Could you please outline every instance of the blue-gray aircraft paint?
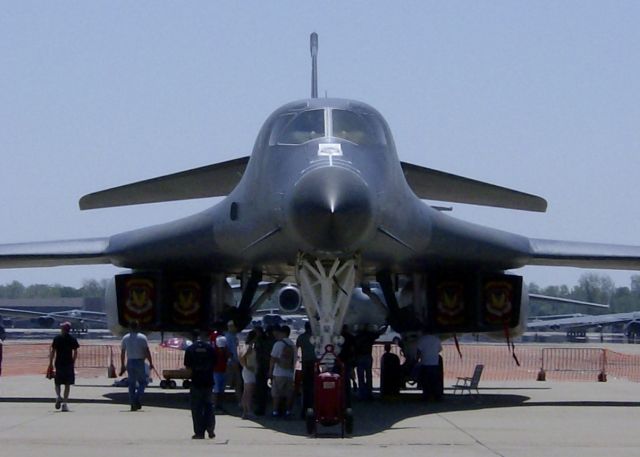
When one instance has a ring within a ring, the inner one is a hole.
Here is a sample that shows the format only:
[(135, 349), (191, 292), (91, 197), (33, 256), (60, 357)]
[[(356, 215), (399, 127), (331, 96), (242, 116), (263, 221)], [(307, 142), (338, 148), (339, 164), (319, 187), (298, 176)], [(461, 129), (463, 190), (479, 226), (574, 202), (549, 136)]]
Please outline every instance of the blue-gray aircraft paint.
[[(389, 126), (378, 111), (363, 103), (345, 99), (311, 98), (290, 103), (276, 110), (266, 121), (257, 137), (252, 156), (103, 191), (83, 197), (79, 205), (84, 209), (227, 195), (223, 201), (201, 213), (168, 223), (98, 239), (0, 245), (0, 268), (108, 263), (137, 270), (166, 270), (232, 274), (258, 270), (268, 275), (292, 275), (301, 251), (318, 258), (348, 258), (358, 254), (360, 273), (370, 277), (383, 270), (404, 274), (445, 269), (496, 272), (528, 265), (557, 265), (599, 268), (640, 269), (640, 247), (621, 246), (532, 239), (455, 219), (422, 202), (423, 198), (544, 212), (547, 203), (538, 197), (399, 161)], [(291, 126), (305, 116), (323, 120), (320, 129), (296, 130)], [(339, 130), (339, 118), (346, 125), (356, 119), (363, 129)], [(307, 134), (309, 138), (296, 138), (297, 133)]]
[[(430, 207), (417, 198), (406, 182), (389, 129), (379, 113), (367, 105), (349, 100), (331, 99), (309, 99), (289, 104), (275, 111), (266, 121), (257, 138), (253, 153), (240, 182), (225, 200), (207, 211), (178, 221), (112, 236), (105, 253), (116, 265), (137, 269), (146, 268), (205, 269), (232, 272), (248, 268), (263, 269), (268, 273), (283, 272), (294, 261), (299, 251), (330, 257), (361, 253), (364, 267), (371, 272), (386, 267), (402, 272), (445, 265), (455, 267), (480, 267), (492, 269), (516, 268), (525, 264), (529, 255), (529, 243), (526, 238), (456, 220)], [(269, 144), (276, 120), (288, 114), (320, 109), (366, 112), (385, 128), (386, 145), (364, 146), (334, 137), (321, 137), (299, 145)], [(342, 155), (334, 157), (318, 156), (319, 146), (327, 143), (340, 145)], [(332, 215), (329, 205), (332, 197), (338, 206)], [(231, 205), (236, 205), (236, 220), (231, 219)]]

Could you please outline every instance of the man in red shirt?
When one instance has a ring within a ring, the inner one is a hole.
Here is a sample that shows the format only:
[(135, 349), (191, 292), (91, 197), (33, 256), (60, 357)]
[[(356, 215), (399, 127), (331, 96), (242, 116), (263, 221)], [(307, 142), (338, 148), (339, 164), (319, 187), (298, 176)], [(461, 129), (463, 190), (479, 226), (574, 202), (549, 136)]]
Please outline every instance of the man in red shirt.
[(218, 336), (215, 340), (216, 363), (215, 363), (213, 375), (214, 382), (213, 391), (213, 404), (214, 408), (222, 409), (221, 408), (226, 385), (226, 381), (225, 372), (226, 374), (228, 360), (230, 356), (227, 346), (227, 342), (225, 336)]

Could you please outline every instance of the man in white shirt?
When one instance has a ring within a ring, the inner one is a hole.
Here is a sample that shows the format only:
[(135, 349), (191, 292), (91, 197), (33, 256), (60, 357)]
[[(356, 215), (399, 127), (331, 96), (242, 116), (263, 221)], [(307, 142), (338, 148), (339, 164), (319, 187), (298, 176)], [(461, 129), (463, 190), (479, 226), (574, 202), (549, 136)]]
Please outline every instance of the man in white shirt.
[(296, 362), (297, 357), (295, 344), (289, 338), (290, 332), (290, 328), (285, 325), (274, 330), (274, 334), (277, 340), (271, 352), (270, 369), (270, 376), (272, 380), (272, 388), (273, 408), (272, 415), (277, 418), (280, 414), (280, 408), (283, 403), (285, 407), (284, 417), (290, 417), (294, 398), (294, 379)]
[(419, 377), (423, 392), (423, 398), (426, 400), (432, 399), (439, 402), (442, 398), (442, 383), (440, 367), (440, 353), (442, 350), (442, 345), (440, 340), (437, 336), (429, 334), (423, 334), (418, 341), (417, 347), (419, 364), (420, 364)]
[[(139, 325), (137, 321), (133, 321), (130, 325), (130, 332), (123, 337), (121, 344), (121, 366), (120, 375), (124, 374), (125, 370), (128, 372), (128, 386), (131, 411), (135, 411), (141, 409), (141, 401), (147, 382), (147, 377), (145, 371), (145, 359), (149, 360), (149, 370), (153, 369), (152, 359), (146, 336), (139, 332)], [(125, 354), (127, 360), (125, 366)]]

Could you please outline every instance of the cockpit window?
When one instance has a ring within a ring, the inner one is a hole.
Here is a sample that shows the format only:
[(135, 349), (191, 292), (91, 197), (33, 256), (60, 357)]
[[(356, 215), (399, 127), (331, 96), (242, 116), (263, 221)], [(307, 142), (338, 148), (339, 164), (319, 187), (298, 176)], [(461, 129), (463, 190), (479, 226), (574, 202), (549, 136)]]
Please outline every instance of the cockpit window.
[(277, 143), (284, 144), (301, 144), (317, 138), (325, 136), (324, 114), (324, 110), (313, 110), (303, 112), (296, 117), (287, 125)]
[(341, 138), (359, 145), (382, 145), (386, 144), (384, 131), (379, 123), (373, 116), (349, 111), (334, 109), (332, 112), (332, 134), (334, 137)]
[(277, 143), (281, 133), (288, 123), (292, 120), (295, 115), (293, 114), (286, 114), (278, 117), (272, 126), (269, 138), (269, 145), (273, 146)]

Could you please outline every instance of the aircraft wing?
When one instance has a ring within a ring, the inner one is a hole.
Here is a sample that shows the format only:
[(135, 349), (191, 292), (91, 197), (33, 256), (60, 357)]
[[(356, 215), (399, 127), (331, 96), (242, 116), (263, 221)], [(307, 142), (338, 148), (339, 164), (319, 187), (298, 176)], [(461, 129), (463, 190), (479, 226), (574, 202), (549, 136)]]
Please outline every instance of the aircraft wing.
[(579, 328), (586, 328), (604, 325), (608, 325), (625, 323), (637, 320), (640, 320), (640, 312), (630, 312), (626, 313), (618, 313), (598, 315), (585, 315), (577, 317), (571, 317), (555, 319), (550, 319), (535, 321), (535, 320), (528, 322), (526, 326), (528, 330), (537, 330), (549, 328), (557, 329), (562, 328), (574, 329)]
[(9, 244), (0, 245), (0, 268), (44, 267), (70, 265), (107, 264), (112, 263), (106, 253), (109, 242), (108, 238), (88, 239), (44, 242)]
[(241, 158), (172, 174), (154, 178), (105, 190), (86, 195), (81, 198), (79, 204), (81, 210), (181, 200), (224, 196), (228, 195), (238, 183), (249, 161), (249, 157)]
[(599, 308), (604, 308), (608, 309), (610, 305), (577, 300), (566, 298), (556, 297), (538, 294), (528, 293), (530, 300), (540, 301), (547, 302), (554, 304), (567, 304), (583, 306)]
[(588, 268), (621, 269), (626, 270), (640, 270), (640, 246), (631, 246), (578, 242), (536, 239), (530, 239), (530, 257), (527, 265), (558, 266), (566, 266)]
[(547, 202), (541, 197), (479, 181), (432, 169), (404, 162), (400, 162), (409, 186), (419, 198), (424, 199), (471, 204), (539, 212), (545, 212), (547, 208)]

